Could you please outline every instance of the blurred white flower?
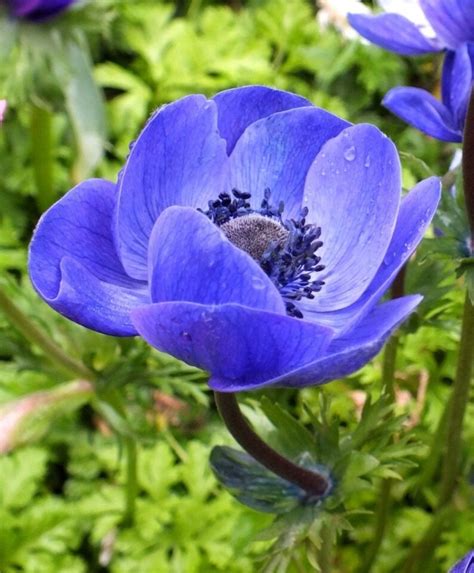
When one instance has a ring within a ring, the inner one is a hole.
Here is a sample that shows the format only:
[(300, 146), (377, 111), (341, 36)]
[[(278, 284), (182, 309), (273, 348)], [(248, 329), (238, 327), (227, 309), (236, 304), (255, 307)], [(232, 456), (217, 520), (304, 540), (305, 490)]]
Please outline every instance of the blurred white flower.
[(360, 38), (359, 34), (352, 28), (348, 22), (347, 17), (348, 13), (358, 13), (367, 14), (371, 11), (359, 0), (317, 0), (317, 6), (319, 9), (317, 13), (317, 20), (320, 26), (325, 29), (332, 26), (338, 30), (345, 38), (350, 39)]
[(385, 12), (398, 14), (403, 16), (412, 22), (418, 27), (425, 37), (430, 38), (435, 38), (436, 34), (426, 17), (420, 5), (419, 0), (378, 0), (378, 4)]

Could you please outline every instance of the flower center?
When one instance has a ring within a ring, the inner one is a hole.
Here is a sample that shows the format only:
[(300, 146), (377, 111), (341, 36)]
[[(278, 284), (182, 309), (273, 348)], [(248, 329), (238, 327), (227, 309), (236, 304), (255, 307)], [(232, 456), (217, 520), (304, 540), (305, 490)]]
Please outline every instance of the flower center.
[(256, 260), (278, 289), (285, 302), (287, 313), (291, 316), (303, 319), (303, 314), (296, 304), (303, 298), (312, 299), (322, 288), (324, 281), (318, 280), (316, 274), (326, 268), (320, 263), (321, 259), (316, 253), (323, 243), (319, 240), (321, 235), (321, 228), (315, 225), (306, 223), (308, 209), (304, 208), (297, 219), (283, 220), (284, 205), (281, 201), (277, 207), (271, 203), (271, 192), (267, 188), (259, 210), (252, 209), (249, 201), (251, 194), (233, 190), (231, 195), (227, 193), (221, 193), (218, 199), (209, 202), (208, 210), (203, 213), (215, 224), (219, 226), (229, 240)]
[(229, 220), (220, 227), (226, 236), (233, 244), (246, 252), (256, 261), (260, 261), (271, 245), (275, 247), (283, 243), (287, 240), (289, 233), (287, 229), (278, 222), (273, 219), (257, 214), (250, 214)]

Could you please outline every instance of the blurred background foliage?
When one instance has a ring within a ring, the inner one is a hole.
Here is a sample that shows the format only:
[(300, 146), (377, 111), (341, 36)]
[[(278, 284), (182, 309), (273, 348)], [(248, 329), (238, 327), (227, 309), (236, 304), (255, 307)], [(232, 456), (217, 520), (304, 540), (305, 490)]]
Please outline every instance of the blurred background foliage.
[[(191, 573), (279, 571), (313, 571), (311, 533), (272, 547), (271, 517), (241, 506), (214, 480), (208, 460), (212, 445), (232, 443), (217, 417), (203, 373), (150, 350), (141, 340), (104, 337), (72, 324), (52, 311), (34, 294), (26, 273), (27, 245), (35, 224), (46, 204), (60, 197), (87, 172), (114, 180), (132, 142), (155, 107), (189, 93), (207, 94), (238, 85), (260, 83), (296, 92), (352, 122), (373, 122), (389, 135), (402, 152), (404, 185), (407, 189), (431, 172), (442, 175), (447, 172), (456, 146), (433, 141), (401, 123), (379, 105), (385, 91), (396, 85), (417, 85), (436, 92), (439, 61), (433, 58), (403, 59), (358, 41), (346, 40), (336, 29), (321, 29), (316, 22), (316, 7), (308, 0), (225, 1), (98, 0), (81, 4), (60, 18), (64, 36), (56, 37), (52, 22), (33, 32), (43, 41), (44, 53), (37, 53), (31, 25), (17, 32), (25, 49), (8, 51), (9, 34), (0, 35), (0, 53), (6, 54), (0, 72), (0, 95), (10, 100), (6, 121), (0, 131), (0, 285), (11, 300), (69, 356), (90, 366), (97, 374), (94, 393), (75, 402), (41, 407), (33, 422), (31, 415), (0, 458), (0, 572), (5, 573), (127, 573)], [(441, 416), (452, 384), (463, 294), (457, 287), (453, 259), (434, 255), (434, 239), (424, 242), (408, 275), (408, 291), (425, 294), (423, 306), (401, 333), (396, 369), (396, 415), (353, 453), (346, 476), (344, 507), (338, 514), (339, 543), (335, 552), (335, 573), (356, 572), (374, 535), (373, 513), (381, 477), (393, 477), (395, 484), (389, 527), (374, 573), (397, 572), (433, 514), (443, 426)], [(381, 358), (348, 379), (300, 392), (271, 390), (265, 395), (310, 432), (327, 430), (319, 446), (337, 449), (355, 431), (365, 402), (380, 396)], [(0, 313), (0, 413), (8, 420), (7, 414), (40, 398), (46, 405), (51, 394), (72, 380), (71, 374), (50, 360)], [(444, 573), (472, 544), (473, 511), (466, 483), (435, 553), (430, 573)], [(53, 197), (43, 198), (35, 182), (30, 110), (32, 104), (52, 114)], [(124, 447), (130, 434), (139, 440), (136, 526), (123, 526)], [(80, 82), (63, 96), (44, 80), (55, 76)], [(93, 138), (94, 146), (105, 138), (105, 155), (86, 156), (81, 167), (76, 162)], [(474, 442), (474, 407), (471, 403), (466, 420), (465, 445)], [(257, 402), (250, 400), (248, 408), (254, 422), (269, 429)], [(66, 41), (73, 36), (90, 46), (81, 57)], [(89, 67), (104, 98), (82, 73)], [(472, 461), (464, 451), (464, 473), (472, 476)], [(391, 450), (376, 446), (389, 438)], [(101, 120), (102, 101), (105, 105), (106, 123)], [(24, 55), (34, 53), (35, 66)], [(392, 439), (404, 446), (397, 452)]]

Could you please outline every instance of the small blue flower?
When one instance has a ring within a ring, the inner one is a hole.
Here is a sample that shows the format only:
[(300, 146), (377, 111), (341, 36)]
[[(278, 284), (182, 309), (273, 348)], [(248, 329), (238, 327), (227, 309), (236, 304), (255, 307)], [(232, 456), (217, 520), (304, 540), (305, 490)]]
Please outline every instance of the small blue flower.
[(29, 271), (34, 287), (47, 303), (68, 318), (96, 331), (118, 336), (140, 335), (156, 348), (209, 372), (211, 388), (229, 392), (269, 386), (299, 387), (327, 382), (354, 372), (376, 355), (392, 331), (412, 312), (422, 297), (408, 296), (378, 305), (397, 272), (416, 248), (432, 218), (439, 200), (440, 182), (436, 177), (422, 182), (401, 200), (400, 162), (395, 147), (388, 138), (372, 125), (351, 125), (296, 95), (256, 85), (224, 91), (210, 100), (193, 94), (161, 108), (150, 120), (133, 146), (117, 183), (92, 179), (75, 187), (42, 216), (30, 245)]
[[(351, 25), (366, 39), (390, 51), (409, 56), (441, 51), (445, 52), (442, 80), (442, 101), (437, 100), (433, 95), (422, 89), (410, 87), (400, 87), (389, 90), (382, 103), (391, 111), (406, 122), (427, 134), (443, 141), (461, 142), (468, 103), (473, 83), (474, 71), (474, 3), (470, 0), (410, 0), (391, 2), (384, 0), (381, 4), (386, 5), (389, 11), (375, 16), (355, 14), (348, 15)], [(410, 13), (409, 6), (416, 9)]]
[(454, 565), (450, 570), (449, 573), (474, 573), (474, 548), (461, 560)]
[(16, 18), (28, 20), (35, 22), (41, 22), (55, 17), (65, 10), (77, 0), (6, 0), (6, 2), (12, 15)]

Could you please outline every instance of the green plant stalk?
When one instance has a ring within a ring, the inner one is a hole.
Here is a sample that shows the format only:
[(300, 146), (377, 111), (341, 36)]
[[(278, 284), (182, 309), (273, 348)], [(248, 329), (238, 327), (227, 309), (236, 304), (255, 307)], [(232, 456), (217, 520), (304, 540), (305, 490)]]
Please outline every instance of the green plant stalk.
[(125, 509), (122, 523), (124, 527), (131, 527), (134, 525), (136, 512), (136, 501), (138, 490), (137, 467), (138, 450), (136, 441), (134, 437), (125, 437), (126, 468), (125, 501)]
[(320, 569), (321, 573), (333, 573), (333, 559), (334, 537), (334, 531), (332, 525), (326, 520), (322, 527), (321, 532), (321, 547), (319, 553), (319, 557), (318, 562)]
[(462, 434), (463, 422), (469, 397), (472, 375), (474, 352), (474, 307), (470, 300), (470, 295), (466, 293), (463, 316), (461, 336), (457, 366), (452, 394), (448, 404), (445, 452), (443, 463), (439, 505), (443, 506), (450, 501), (455, 490), (460, 463), (462, 446)]
[[(386, 532), (391, 502), (391, 495), (393, 483), (393, 479), (384, 479), (381, 484), (375, 511), (375, 521), (374, 534), (371, 542), (367, 550), (366, 556), (360, 569), (360, 573), (370, 573), (374, 564), (383, 541)], [(396, 367), (396, 361), (398, 346), (398, 336), (394, 335), (386, 345), (383, 358), (382, 375), (383, 385), (382, 392), (394, 399), (394, 382)]]
[[(384, 479), (381, 484), (375, 512), (375, 529), (372, 541), (367, 551), (366, 557), (362, 565), (361, 572), (366, 573), (370, 573), (376, 559), (385, 535), (391, 503), (391, 495), (393, 483), (393, 479)], [(383, 357), (382, 372), (382, 393), (390, 397), (392, 403), (395, 398), (395, 382), (396, 362), (399, 343), (399, 338), (396, 333), (386, 344)], [(394, 299), (401, 297), (405, 294), (406, 265), (399, 272), (391, 288), (391, 298)]]
[(32, 152), (32, 164), (37, 194), (37, 202), (38, 206), (43, 213), (55, 200), (54, 183), (53, 175), (54, 167), (53, 141), (52, 128), (52, 114), (45, 108), (31, 104), (30, 129)]
[(449, 504), (438, 510), (423, 538), (413, 547), (408, 556), (400, 573), (418, 573), (421, 571), (428, 571), (428, 566), (438, 542), (440, 536), (444, 529), (449, 523), (451, 515), (454, 511), (452, 506)]
[(393, 479), (384, 479), (381, 484), (375, 512), (375, 528), (372, 541), (367, 550), (366, 557), (360, 569), (360, 573), (370, 573), (377, 557), (386, 532), (391, 504), (391, 495), (393, 483)]
[(448, 415), (448, 409), (445, 409), (438, 423), (435, 433), (432, 438), (430, 450), (428, 455), (425, 460), (416, 484), (417, 495), (421, 494), (422, 489), (432, 482), (440, 463), (443, 453), (443, 446), (445, 442), (446, 430)]
[(392, 403), (396, 395), (395, 394), (394, 383), (396, 367), (396, 361), (399, 341), (397, 336), (395, 333), (386, 344), (383, 357), (382, 370), (383, 393), (391, 398)]
[(468, 293), (466, 293), (457, 366), (452, 393), (443, 415), (446, 419), (446, 438), (438, 510), (430, 526), (420, 542), (412, 548), (402, 573), (416, 573), (420, 563), (426, 563), (437, 545), (440, 535), (447, 524), (446, 513), (451, 509), (451, 502), (456, 486), (461, 455), (462, 443), (462, 427), (468, 399), (472, 375), (474, 338), (474, 309)]
[(44, 332), (32, 321), (28, 318), (18, 306), (12, 301), (4, 291), (0, 287), (0, 308), (15, 328), (28, 340), (39, 347), (43, 352), (47, 358), (69, 373), (79, 377), (92, 381), (95, 377), (93, 372), (82, 363), (70, 357)]

